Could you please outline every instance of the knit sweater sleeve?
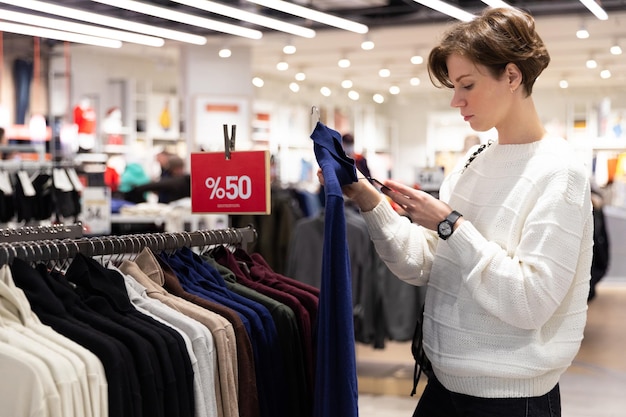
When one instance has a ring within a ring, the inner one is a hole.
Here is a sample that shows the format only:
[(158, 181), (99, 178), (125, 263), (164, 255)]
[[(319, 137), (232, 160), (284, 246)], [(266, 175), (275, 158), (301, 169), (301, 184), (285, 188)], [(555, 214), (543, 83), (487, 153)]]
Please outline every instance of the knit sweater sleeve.
[(405, 217), (399, 215), (393, 209), (387, 200), (382, 200), (373, 210), (362, 213), (367, 225), (371, 238), (380, 257), (395, 276), (412, 285), (424, 285), (428, 279), (439, 237), (432, 231), (412, 223)]

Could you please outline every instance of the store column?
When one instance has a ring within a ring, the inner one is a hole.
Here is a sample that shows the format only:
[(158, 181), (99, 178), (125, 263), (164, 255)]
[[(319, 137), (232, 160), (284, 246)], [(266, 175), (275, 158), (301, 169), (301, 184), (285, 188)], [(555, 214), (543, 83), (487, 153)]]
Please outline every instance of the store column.
[(236, 149), (245, 150), (250, 148), (251, 109), (253, 96), (251, 52), (251, 48), (244, 46), (235, 46), (231, 48), (233, 54), (228, 58), (220, 58), (218, 52), (222, 45), (218, 44), (211, 44), (202, 46), (184, 46), (181, 50), (180, 60), (179, 83), (185, 119), (185, 134), (190, 152), (203, 151), (224, 151), (224, 135), (223, 125), (227, 123), (229, 132), (232, 125), (236, 125)]

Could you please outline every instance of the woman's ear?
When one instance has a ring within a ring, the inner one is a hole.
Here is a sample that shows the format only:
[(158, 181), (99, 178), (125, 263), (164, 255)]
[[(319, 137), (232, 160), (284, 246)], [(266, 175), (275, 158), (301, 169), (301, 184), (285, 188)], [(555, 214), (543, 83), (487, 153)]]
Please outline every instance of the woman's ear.
[(517, 65), (513, 63), (509, 63), (505, 68), (505, 72), (511, 93), (515, 91), (519, 88), (523, 81), (522, 73)]

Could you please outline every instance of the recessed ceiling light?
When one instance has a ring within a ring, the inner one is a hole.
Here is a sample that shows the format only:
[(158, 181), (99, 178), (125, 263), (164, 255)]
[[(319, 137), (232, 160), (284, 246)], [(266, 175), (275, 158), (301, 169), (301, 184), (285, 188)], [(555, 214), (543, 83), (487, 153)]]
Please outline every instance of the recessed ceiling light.
[(576, 34), (577, 38), (582, 39), (586, 39), (590, 37), (590, 35), (585, 26), (581, 26), (577, 31)]
[(348, 97), (353, 100), (355, 101), (359, 99), (360, 97), (359, 93), (357, 91), (353, 90), (352, 90), (348, 92)]
[(389, 87), (389, 93), (395, 95), (396, 95), (400, 93), (400, 88), (398, 86), (392, 85), (394, 86)]
[(424, 58), (419, 54), (415, 54), (410, 58), (410, 62), (415, 65), (418, 65), (423, 63), (424, 62)]
[(621, 46), (616, 42), (610, 47), (610, 53), (614, 55), (621, 55), (623, 51), (622, 50)]
[(365, 37), (362, 43), (361, 44), (361, 48), (364, 50), (370, 50), (374, 49), (375, 46), (374, 42), (370, 39), (368, 35), (365, 35)]

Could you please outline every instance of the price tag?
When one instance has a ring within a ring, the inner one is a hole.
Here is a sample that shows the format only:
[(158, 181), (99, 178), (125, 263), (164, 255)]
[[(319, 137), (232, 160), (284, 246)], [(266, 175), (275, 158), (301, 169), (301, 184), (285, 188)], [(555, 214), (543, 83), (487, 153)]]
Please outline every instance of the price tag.
[(111, 201), (110, 190), (106, 187), (85, 187), (82, 192), (81, 197), (82, 208), (81, 215), (86, 235), (106, 235), (111, 233)]
[(231, 151), (231, 159), (226, 159), (224, 152), (198, 153), (191, 153), (191, 204), (193, 213), (269, 214), (271, 210), (269, 166), (269, 151)]

